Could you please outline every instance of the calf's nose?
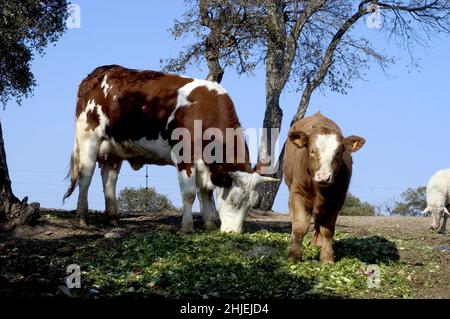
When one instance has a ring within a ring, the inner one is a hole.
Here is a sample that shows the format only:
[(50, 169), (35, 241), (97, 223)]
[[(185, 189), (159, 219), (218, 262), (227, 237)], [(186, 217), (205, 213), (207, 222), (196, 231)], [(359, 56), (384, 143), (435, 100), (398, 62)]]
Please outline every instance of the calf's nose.
[(323, 172), (319, 172), (321, 171), (317, 172), (316, 179), (317, 182), (327, 182), (327, 183), (331, 182), (332, 175), (331, 173)]

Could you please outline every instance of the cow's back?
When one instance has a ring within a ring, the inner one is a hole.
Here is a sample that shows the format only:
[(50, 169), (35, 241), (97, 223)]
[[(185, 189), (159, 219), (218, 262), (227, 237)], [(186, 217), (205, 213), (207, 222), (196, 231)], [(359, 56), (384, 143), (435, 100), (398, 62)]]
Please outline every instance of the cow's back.
[(335, 122), (328, 118), (324, 116), (319, 112), (318, 112), (313, 115), (304, 118), (299, 120), (292, 125), (290, 131), (302, 131), (310, 136), (314, 130), (328, 130), (331, 132), (336, 132), (342, 134), (340, 129)]
[[(159, 134), (164, 134), (166, 131), (165, 127), (171, 114), (176, 109), (179, 88), (192, 81), (194, 79), (152, 71), (141, 71), (129, 69), (115, 65), (98, 67), (82, 81), (79, 87), (76, 113), (77, 117), (85, 111), (91, 100), (101, 108), (102, 113), (106, 116), (108, 123), (106, 134), (119, 142), (126, 140), (138, 140), (144, 137), (148, 139), (157, 139)], [(91, 114), (87, 113), (87, 119), (92, 127), (99, 122), (89, 118)]]

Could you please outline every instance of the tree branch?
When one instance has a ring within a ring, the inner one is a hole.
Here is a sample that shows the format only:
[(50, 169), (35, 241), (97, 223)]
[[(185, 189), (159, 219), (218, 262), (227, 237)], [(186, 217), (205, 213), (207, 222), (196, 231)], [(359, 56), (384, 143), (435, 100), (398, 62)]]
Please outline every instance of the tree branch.
[[(309, 104), (310, 98), (313, 92), (323, 81), (332, 63), (333, 56), (336, 49), (339, 43), (347, 31), (363, 16), (367, 13), (367, 11), (363, 4), (369, 3), (367, 1), (363, 1), (359, 6), (357, 12), (353, 14), (350, 18), (346, 20), (343, 24), (337, 31), (333, 37), (324, 55), (321, 65), (317, 71), (315, 76), (312, 80), (308, 80), (305, 88), (302, 95), (298, 109), (296, 113), (291, 122), (291, 125), (298, 120), (304, 117), (307, 108)], [(377, 1), (371, 1), (373, 3)]]

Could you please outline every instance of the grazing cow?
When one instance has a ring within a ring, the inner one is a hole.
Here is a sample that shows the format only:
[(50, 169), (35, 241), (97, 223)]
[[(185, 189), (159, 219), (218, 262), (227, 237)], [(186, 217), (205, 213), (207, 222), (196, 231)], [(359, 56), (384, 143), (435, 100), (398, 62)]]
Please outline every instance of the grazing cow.
[(440, 227), (441, 219), (443, 219), (442, 225), (438, 232), (442, 234), (445, 233), (447, 220), (450, 215), (449, 211), (450, 207), (450, 169), (445, 169), (437, 172), (431, 177), (427, 185), (426, 194), (427, 206), (424, 211), (424, 213), (432, 212), (432, 224), (430, 228), (432, 230), (436, 230)]
[(362, 137), (355, 136), (343, 137), (342, 133), (338, 126), (331, 120), (318, 113), (297, 121), (291, 127), (286, 144), (286, 150), (284, 166), (284, 177), (289, 190), (289, 210), (292, 222), (292, 242), (289, 252), (289, 260), (302, 260), (302, 241), (310, 226), (311, 217), (314, 217), (314, 229), (312, 244), (321, 247), (320, 258), (321, 262), (334, 262), (334, 253), (332, 244), (337, 216), (345, 200), (352, 172), (352, 160), (351, 153), (360, 149), (366, 141)]
[[(133, 169), (139, 169), (145, 164), (168, 165), (176, 166), (183, 205), (182, 232), (193, 232), (192, 206), (197, 193), (199, 198), (203, 221), (206, 229), (214, 229), (215, 208), (213, 190), (217, 192), (218, 209), (222, 231), (233, 232), (242, 232), (244, 215), (257, 199), (254, 189), (258, 184), (277, 180), (261, 176), (251, 168), (247, 147), (233, 103), (226, 91), (217, 83), (158, 72), (132, 70), (116, 65), (98, 67), (82, 81), (79, 87), (76, 110), (75, 141), (71, 157), (69, 176), (72, 182), (63, 198), (70, 196), (78, 184), (80, 190), (76, 209), (82, 225), (87, 224), (88, 202), (87, 197), (96, 162), (100, 165), (105, 199), (105, 212), (113, 226), (118, 224), (117, 217), (116, 184), (122, 161), (127, 160)], [(237, 131), (231, 140), (223, 138), (229, 129)], [(211, 140), (215, 147), (209, 147), (206, 153), (208, 145), (205, 140)], [(215, 156), (225, 154), (221, 159)], [(207, 159), (203, 154), (210, 154)]]

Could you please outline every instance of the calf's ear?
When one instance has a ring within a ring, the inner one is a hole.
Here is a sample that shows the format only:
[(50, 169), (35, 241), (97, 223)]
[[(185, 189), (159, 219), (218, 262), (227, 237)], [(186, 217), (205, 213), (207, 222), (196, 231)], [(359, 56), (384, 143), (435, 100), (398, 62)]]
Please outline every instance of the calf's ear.
[(353, 135), (352, 135), (345, 138), (344, 138), (343, 142), (346, 149), (351, 152), (355, 152), (359, 150), (365, 143), (365, 139), (361, 137)]
[(291, 142), (297, 147), (299, 148), (303, 148), (307, 146), (309, 138), (307, 134), (301, 131), (292, 131), (288, 133), (288, 137)]

